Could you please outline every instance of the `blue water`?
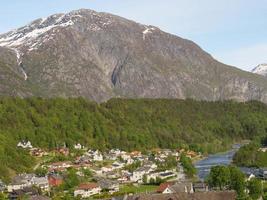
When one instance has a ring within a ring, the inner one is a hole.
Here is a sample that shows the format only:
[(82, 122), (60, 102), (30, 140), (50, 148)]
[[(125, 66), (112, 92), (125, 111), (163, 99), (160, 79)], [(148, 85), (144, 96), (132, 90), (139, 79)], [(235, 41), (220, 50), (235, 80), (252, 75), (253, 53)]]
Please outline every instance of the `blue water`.
[(224, 153), (216, 154), (211, 155), (206, 158), (195, 163), (195, 166), (198, 171), (198, 177), (202, 180), (204, 180), (206, 178), (210, 171), (211, 167), (219, 165), (227, 166), (227, 165), (231, 164), (233, 157), (237, 149), (234, 149), (230, 151)]

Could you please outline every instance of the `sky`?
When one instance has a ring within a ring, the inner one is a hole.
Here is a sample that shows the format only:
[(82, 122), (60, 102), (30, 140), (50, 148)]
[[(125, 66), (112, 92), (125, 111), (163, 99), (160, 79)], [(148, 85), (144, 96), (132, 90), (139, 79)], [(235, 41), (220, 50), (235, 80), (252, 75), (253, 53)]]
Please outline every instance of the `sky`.
[(0, 0), (0, 34), (22, 26), (32, 21), (37, 18), (44, 17), (57, 13), (63, 13), (82, 8), (92, 9), (101, 12), (107, 12), (131, 19), (144, 24), (154, 25), (165, 31), (193, 41), (209, 53), (216, 59), (226, 64), (238, 67), (245, 70), (250, 70), (259, 64), (263, 63), (267, 63), (267, 0)]

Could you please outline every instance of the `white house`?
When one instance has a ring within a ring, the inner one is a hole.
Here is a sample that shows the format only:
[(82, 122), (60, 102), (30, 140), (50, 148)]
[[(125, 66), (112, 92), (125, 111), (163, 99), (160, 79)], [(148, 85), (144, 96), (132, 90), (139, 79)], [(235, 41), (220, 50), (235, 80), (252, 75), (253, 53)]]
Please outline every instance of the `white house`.
[(103, 161), (103, 157), (102, 153), (98, 150), (94, 151), (93, 150), (89, 150), (86, 154), (87, 155), (94, 161)]
[(74, 149), (79, 150), (83, 149), (83, 146), (79, 143), (74, 145)]
[(74, 191), (74, 195), (75, 197), (80, 196), (83, 198), (87, 198), (93, 195), (99, 194), (101, 191), (101, 190), (100, 186), (96, 183), (83, 183), (85, 184), (80, 184), (80, 186)]
[(139, 168), (133, 172), (132, 176), (130, 178), (131, 181), (134, 182), (142, 182), (143, 176), (146, 174), (148, 174), (153, 171), (152, 170), (150, 167), (141, 167)]
[(69, 161), (62, 161), (64, 162), (59, 162), (53, 163), (48, 166), (49, 168), (49, 170), (65, 169), (69, 168), (73, 166), (71, 162)]
[(35, 185), (41, 189), (43, 191), (49, 191), (49, 186), (48, 177), (34, 177), (33, 180), (33, 185)]
[(103, 161), (103, 156), (101, 152), (97, 150), (97, 151), (94, 152), (93, 156), (93, 160), (96, 161)]
[(25, 142), (27, 141), (22, 141), (18, 143), (17, 146), (18, 147), (20, 147), (24, 149), (28, 149), (26, 148), (32, 149), (33, 147), (30, 141)]

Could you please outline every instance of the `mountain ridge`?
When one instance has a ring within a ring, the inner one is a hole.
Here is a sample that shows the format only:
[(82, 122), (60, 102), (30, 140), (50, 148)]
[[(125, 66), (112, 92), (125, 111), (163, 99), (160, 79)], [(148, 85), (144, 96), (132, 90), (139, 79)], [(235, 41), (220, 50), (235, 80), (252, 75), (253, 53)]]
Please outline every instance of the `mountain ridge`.
[[(23, 27), (7, 33), (0, 36), (0, 70), (4, 76), (0, 88), (0, 94), (25, 97), (30, 96), (53, 97), (76, 97), (81, 96), (99, 102), (105, 101), (113, 97), (134, 98), (191, 98), (210, 101), (232, 99), (240, 101), (257, 100), (267, 103), (267, 80), (261, 77), (223, 64), (217, 61), (193, 42), (165, 32), (154, 26), (143, 25), (112, 14), (95, 12), (91, 10), (83, 9), (64, 14), (56, 14), (46, 18), (38, 19)], [(10, 83), (10, 72), (6, 72), (7, 68), (20, 77)], [(12, 90), (7, 90), (6, 86)]]
[(254, 68), (251, 72), (257, 74), (264, 76), (266, 76), (267, 78), (267, 64), (265, 63), (261, 64), (260, 64)]

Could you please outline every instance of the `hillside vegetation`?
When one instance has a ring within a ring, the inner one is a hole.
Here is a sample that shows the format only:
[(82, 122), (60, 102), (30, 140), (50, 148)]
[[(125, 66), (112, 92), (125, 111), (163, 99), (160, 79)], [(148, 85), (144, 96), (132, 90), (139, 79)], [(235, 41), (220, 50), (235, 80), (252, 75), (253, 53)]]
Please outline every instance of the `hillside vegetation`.
[(228, 149), (232, 143), (247, 139), (253, 139), (266, 135), (267, 131), (267, 105), (257, 102), (238, 103), (230, 101), (222, 102), (210, 102), (187, 100), (172, 100), (160, 99), (156, 100), (144, 99), (133, 100), (119, 99), (112, 99), (105, 103), (99, 104), (80, 98), (72, 99), (48, 99), (32, 98), (26, 99), (2, 97), (0, 103), (0, 179), (9, 176), (14, 172), (21, 172), (26, 170), (33, 166), (34, 161), (27, 153), (16, 148), (16, 144), (22, 140), (30, 140), (34, 146), (49, 149), (61, 146), (65, 143), (70, 148), (76, 143), (80, 143), (88, 147), (103, 150), (116, 147), (127, 150), (131, 150), (136, 149), (145, 150), (157, 147), (164, 148), (188, 148), (205, 153), (216, 152)]

